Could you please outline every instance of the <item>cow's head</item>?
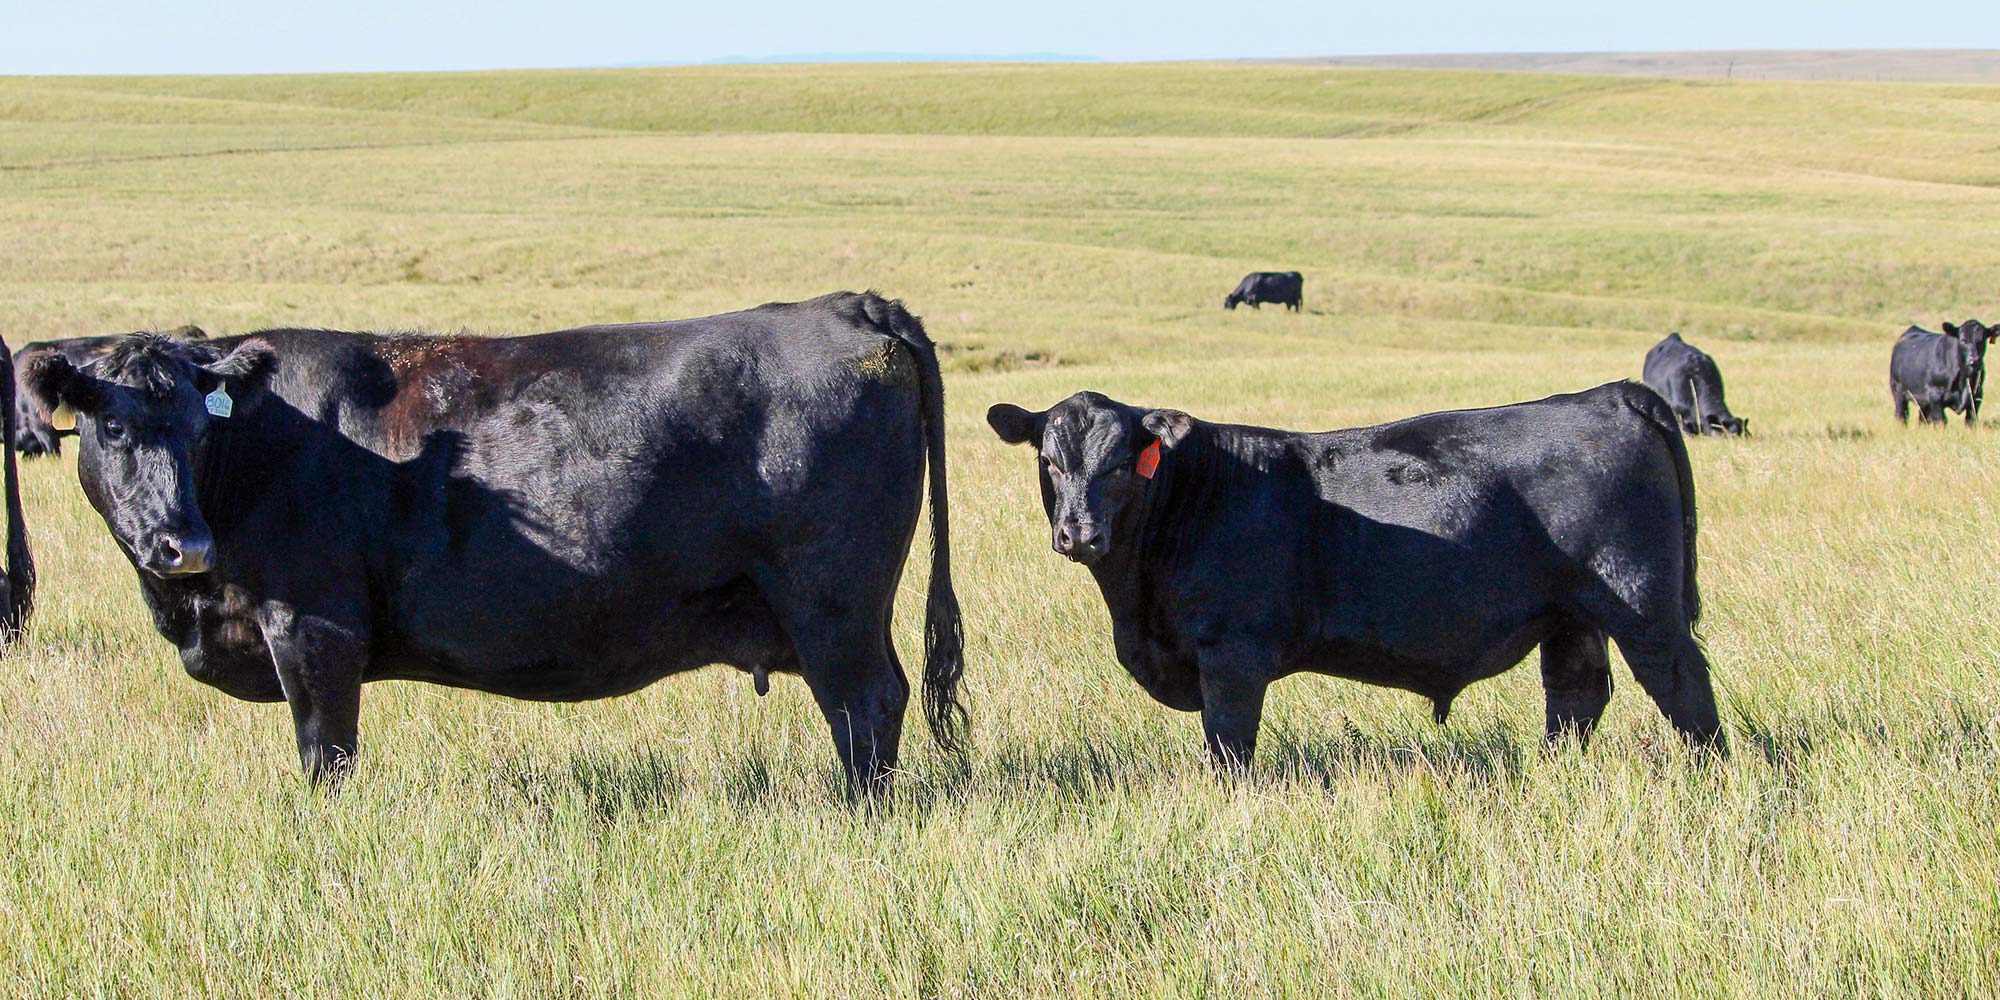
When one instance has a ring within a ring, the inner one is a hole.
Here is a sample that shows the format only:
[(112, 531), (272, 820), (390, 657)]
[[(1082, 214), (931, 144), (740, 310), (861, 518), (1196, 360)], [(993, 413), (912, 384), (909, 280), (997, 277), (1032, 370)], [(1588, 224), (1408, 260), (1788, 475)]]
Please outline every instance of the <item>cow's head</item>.
[(1709, 426), (1718, 432), (1741, 436), (1749, 434), (1747, 418), (1732, 416), (1709, 416), (1708, 421)]
[(1152, 485), (1164, 454), (1180, 445), (1195, 425), (1191, 416), (1176, 410), (1146, 410), (1120, 404), (1094, 392), (1079, 392), (1046, 411), (1032, 412), (1011, 404), (1000, 403), (988, 410), (987, 420), (1000, 439), (1009, 444), (1031, 444), (1038, 450), (1036, 464), (1055, 551), (1075, 561), (1090, 566), (1111, 553), (1113, 538), (1120, 535), (1121, 518)]
[(1239, 292), (1232, 292), (1225, 298), (1224, 305), (1225, 310), (1233, 310), (1246, 298)]
[(1988, 346), (2000, 337), (2000, 327), (1987, 326), (1976, 319), (1969, 319), (1955, 329), (1946, 323), (1946, 329), (1973, 350), (1968, 356), (1975, 364), (1983, 362), (1983, 358)]
[[(120, 339), (100, 358), (79, 369), (56, 351), (32, 358), (22, 380), (41, 398), (69, 406), (77, 415), (79, 479), (89, 500), (139, 567), (160, 577), (196, 574), (210, 569), (213, 538), (195, 498), (194, 456), (205, 445), (212, 420), (241, 419), (263, 390), (274, 356), (267, 344), (253, 338), (219, 358), (216, 351), (156, 334), (135, 334)], [(207, 399), (219, 389), (229, 397), (226, 403)], [(230, 417), (215, 416), (211, 409), (228, 409)]]

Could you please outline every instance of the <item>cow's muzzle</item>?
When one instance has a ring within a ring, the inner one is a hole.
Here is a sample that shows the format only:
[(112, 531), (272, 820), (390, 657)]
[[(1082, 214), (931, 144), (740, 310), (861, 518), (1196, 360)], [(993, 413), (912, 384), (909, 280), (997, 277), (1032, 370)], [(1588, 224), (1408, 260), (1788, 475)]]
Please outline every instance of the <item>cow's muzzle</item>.
[(1099, 526), (1066, 521), (1055, 528), (1051, 545), (1057, 553), (1085, 566), (1093, 564), (1103, 557), (1108, 550), (1108, 538)]
[(170, 577), (194, 575), (207, 572), (211, 567), (213, 544), (211, 536), (204, 531), (161, 535), (146, 558), (146, 568), (157, 576)]

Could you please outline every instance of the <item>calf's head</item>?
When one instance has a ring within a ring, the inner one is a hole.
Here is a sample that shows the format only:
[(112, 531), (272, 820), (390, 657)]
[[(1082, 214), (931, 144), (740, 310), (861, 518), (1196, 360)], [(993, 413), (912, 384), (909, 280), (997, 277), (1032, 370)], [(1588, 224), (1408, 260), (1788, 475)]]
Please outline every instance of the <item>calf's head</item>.
[(88, 499), (138, 566), (162, 578), (202, 573), (211, 568), (213, 537), (195, 498), (195, 455), (206, 446), (212, 422), (240, 418), (262, 390), (274, 356), (262, 341), (248, 340), (225, 356), (153, 333), (123, 337), (100, 358), (80, 368), (54, 351), (31, 360), (23, 379), (38, 397), (70, 407), (77, 416), (79, 478)]
[(1004, 402), (989, 409), (986, 420), (1004, 443), (1034, 445), (1045, 511), (1050, 519), (1052, 548), (1074, 561), (1090, 566), (1110, 554), (1124, 516), (1150, 487), (1166, 454), (1182, 443), (1195, 425), (1192, 418), (1177, 410), (1147, 410), (1120, 404), (1097, 393), (1080, 392), (1044, 411), (1034, 412)]

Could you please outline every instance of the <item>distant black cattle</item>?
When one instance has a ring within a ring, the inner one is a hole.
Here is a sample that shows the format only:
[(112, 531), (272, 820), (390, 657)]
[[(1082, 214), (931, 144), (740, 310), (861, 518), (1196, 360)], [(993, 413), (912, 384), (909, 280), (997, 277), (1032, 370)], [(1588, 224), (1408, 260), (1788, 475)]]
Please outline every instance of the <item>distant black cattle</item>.
[(1232, 310), (1239, 304), (1250, 304), (1254, 309), (1265, 303), (1281, 304), (1294, 311), (1302, 309), (1302, 275), (1298, 272), (1256, 272), (1245, 276), (1233, 292), (1225, 298), (1225, 309)]
[(1436, 413), (1379, 426), (1314, 434), (1206, 422), (1175, 410), (1134, 407), (1083, 391), (1040, 413), (1003, 403), (988, 410), (988, 422), (1003, 441), (1035, 445), (1039, 484), (1056, 551), (1089, 567), (1110, 610), (1117, 657), (1143, 688), (1170, 708), (1201, 711), (1209, 749), (1225, 766), (1246, 764), (1254, 749), (1267, 685), (1294, 672), (1317, 672), (1419, 692), (1431, 699), (1440, 723), (1463, 687), (1511, 668), (1539, 643), (1546, 691), (1546, 731), (1552, 740), (1571, 728), (1587, 739), (1611, 695), (1607, 636), (1616, 641), (1640, 683), (1677, 729), (1702, 744), (1721, 741), (1707, 660), (1691, 629), (1698, 615), (1694, 491), (1688, 456), (1673, 413), (1652, 390), (1616, 382), (1590, 391), (1490, 409)]
[(931, 477), (932, 533), (924, 670), (926, 715), (941, 745), (954, 748), (963, 713), (954, 693), (962, 668), (960, 617), (950, 580), (942, 389), (933, 347), (918, 320), (893, 300), (844, 293), (702, 319), (593, 327), (525, 337), (406, 336), (277, 329), (209, 345), (135, 334), (80, 369), (56, 351), (35, 357), (25, 382), (78, 413), (80, 483), (135, 568), (158, 630), (178, 647), (189, 674), (244, 700), (290, 702), (303, 764), (316, 778), (337, 774), (354, 751), (363, 682), (412, 679), (543, 701), (574, 701), (626, 694), (671, 674), (721, 662), (752, 671), (761, 693), (771, 671), (803, 674), (855, 787), (881, 787), (896, 762), (909, 685), (891, 642), (892, 605)]
[(1946, 410), (1963, 414), (1967, 425), (1975, 423), (1983, 398), (1984, 356), (1997, 331), (1971, 319), (1961, 326), (1945, 323), (1943, 335), (1912, 326), (1903, 333), (1891, 352), (1890, 388), (1896, 419), (1907, 423), (1910, 402), (1917, 404), (1920, 423), (1943, 423), (1946, 419)]
[(1716, 364), (1708, 354), (1686, 343), (1676, 331), (1648, 350), (1644, 360), (1642, 375), (1644, 383), (1662, 396), (1672, 408), (1686, 433), (1700, 435), (1711, 431), (1739, 435), (1747, 433), (1747, 420), (1732, 415), (1725, 401), (1723, 382)]
[[(55, 426), (53, 407), (38, 405), (32, 393), (17, 385), (14, 430), (7, 436), (15, 451), (24, 457), (60, 454), (60, 437), (75, 433), (73, 429), (60, 429)], [(74, 366), (79, 367), (97, 359), (124, 335), (114, 335), (41, 341), (25, 344), (12, 356), (16, 375), (26, 369), (28, 360), (37, 355), (50, 352), (59, 352)], [(206, 339), (206, 333), (199, 327), (188, 325), (167, 332), (166, 336), (179, 339), (198, 340)]]

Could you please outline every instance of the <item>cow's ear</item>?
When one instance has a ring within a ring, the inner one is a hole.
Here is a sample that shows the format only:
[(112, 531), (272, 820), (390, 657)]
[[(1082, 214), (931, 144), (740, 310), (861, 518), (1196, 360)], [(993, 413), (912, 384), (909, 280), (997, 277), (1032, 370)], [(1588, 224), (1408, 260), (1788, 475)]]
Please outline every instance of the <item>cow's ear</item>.
[(276, 363), (276, 353), (266, 341), (253, 338), (243, 342), (228, 354), (214, 361), (197, 368), (197, 388), (206, 394), (223, 385), (230, 394), (245, 398), (262, 389)]
[(1943, 330), (1947, 335), (1955, 337), (1959, 334), (1959, 326), (1947, 321), (1942, 324)]
[(1164, 448), (1171, 450), (1184, 440), (1193, 427), (1194, 419), (1184, 412), (1171, 409), (1158, 409), (1148, 413), (1140, 420), (1144, 429), (1154, 436)]
[(91, 413), (99, 409), (104, 397), (100, 381), (76, 367), (58, 351), (52, 350), (30, 356), (22, 366), (19, 383), (42, 419), (48, 420), (59, 407), (66, 406), (78, 412)]
[(989, 425), (1003, 442), (1012, 445), (1032, 443), (1039, 447), (1046, 419), (1046, 411), (1033, 412), (1009, 403), (999, 403), (989, 408), (986, 419)]

